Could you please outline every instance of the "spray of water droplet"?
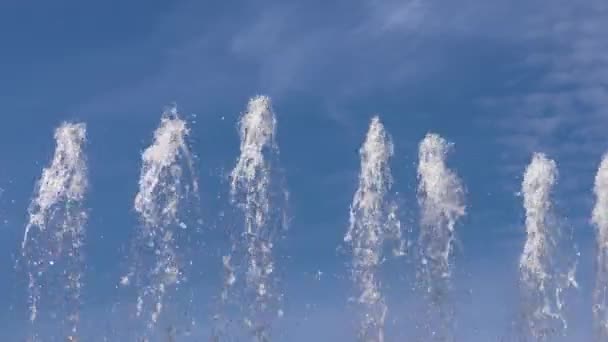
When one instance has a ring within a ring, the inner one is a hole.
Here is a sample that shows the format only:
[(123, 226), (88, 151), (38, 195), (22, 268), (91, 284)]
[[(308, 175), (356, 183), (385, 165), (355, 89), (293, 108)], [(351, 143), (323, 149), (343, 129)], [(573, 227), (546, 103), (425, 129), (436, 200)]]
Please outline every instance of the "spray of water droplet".
[(564, 305), (563, 293), (566, 288), (577, 285), (574, 276), (574, 268), (563, 262), (563, 254), (566, 250), (560, 247), (565, 237), (558, 221), (552, 211), (551, 195), (553, 187), (557, 181), (558, 173), (556, 163), (541, 153), (535, 153), (524, 174), (522, 189), (526, 218), (525, 222), (527, 237), (520, 260), (520, 279), (525, 323), (529, 334), (537, 340), (544, 341), (567, 327), (566, 320), (563, 313)]
[(461, 182), (458, 176), (446, 166), (446, 158), (453, 145), (436, 134), (427, 134), (419, 146), (418, 183), (418, 200), (420, 208), (420, 230), (419, 245), (420, 261), (418, 278), (421, 286), (428, 298), (430, 306), (429, 315), (426, 327), (437, 340), (451, 340), (451, 327), (453, 316), (452, 309), (447, 305), (453, 270), (452, 258), (455, 240), (455, 226), (458, 220), (465, 215), (464, 190)]
[(142, 153), (142, 164), (139, 182), (139, 190), (135, 198), (134, 207), (139, 216), (141, 224), (135, 243), (135, 256), (136, 262), (129, 273), (120, 280), (121, 285), (130, 285), (132, 277), (136, 279), (135, 284), (138, 288), (137, 309), (137, 316), (145, 316), (148, 329), (154, 328), (163, 309), (163, 301), (167, 292), (179, 284), (184, 278), (183, 269), (184, 265), (180, 261), (178, 236), (190, 228), (184, 221), (184, 216), (190, 214), (198, 196), (198, 181), (194, 171), (192, 154), (187, 141), (189, 131), (186, 121), (180, 118), (175, 107), (162, 114), (160, 125), (154, 133), (153, 143)]
[(396, 214), (397, 206), (390, 198), (390, 193), (393, 181), (389, 162), (394, 153), (392, 141), (378, 117), (374, 117), (371, 122), (366, 139), (360, 150), (361, 164), (358, 188), (354, 196), (350, 211), (350, 225), (344, 240), (351, 246), (353, 255), (351, 273), (358, 293), (356, 301), (361, 307), (359, 337), (360, 341), (377, 342), (384, 342), (384, 327), (388, 309), (385, 299), (381, 291), (381, 286), (377, 273), (384, 257), (385, 241), (393, 239), (399, 241), (399, 248), (403, 250), (401, 226)]
[(593, 297), (593, 309), (596, 332), (600, 340), (604, 340), (608, 339), (608, 155), (604, 155), (596, 175), (595, 180), (594, 192), (596, 197), (596, 203), (592, 215), (592, 222), (596, 228), (596, 282)]
[[(52, 303), (66, 309), (64, 324), (68, 324), (69, 334), (75, 335), (77, 331), (84, 264), (82, 248), (84, 243), (87, 214), (83, 207), (83, 203), (88, 186), (87, 165), (83, 147), (86, 140), (86, 125), (82, 123), (64, 123), (55, 130), (56, 149), (50, 165), (43, 169), (42, 175), (36, 186), (35, 195), (29, 207), (29, 218), (22, 243), (22, 256), (28, 271), (29, 286), (30, 321), (35, 321), (39, 314), (39, 305), (44, 292), (55, 291), (61, 292), (65, 301), (61, 303)], [(47, 286), (56, 282), (61, 288)]]
[(250, 100), (247, 110), (240, 119), (239, 130), (241, 140), (239, 157), (231, 175), (231, 195), (234, 205), (242, 211), (244, 228), (234, 240), (231, 254), (223, 258), (224, 266), (227, 274), (225, 279), (224, 300), (228, 298), (239, 278), (244, 277), (245, 300), (247, 307), (244, 321), (246, 326), (257, 341), (265, 341), (269, 339), (271, 325), (280, 312), (281, 293), (277, 290), (277, 280), (273, 252), (275, 241), (285, 227), (284, 212), (286, 193), (273, 168), (273, 161), (278, 159), (278, 148), (275, 141), (276, 119), (271, 107), (270, 98), (263, 96), (259, 96)]

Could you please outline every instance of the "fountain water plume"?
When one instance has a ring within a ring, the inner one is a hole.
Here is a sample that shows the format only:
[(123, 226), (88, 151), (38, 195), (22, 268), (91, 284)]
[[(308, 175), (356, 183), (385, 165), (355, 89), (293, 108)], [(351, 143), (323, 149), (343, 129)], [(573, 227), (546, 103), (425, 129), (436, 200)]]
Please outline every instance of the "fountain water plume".
[[(63, 294), (62, 298), (66, 304), (66, 317), (63, 323), (67, 325), (69, 338), (77, 334), (81, 292), (83, 285), (84, 260), (82, 248), (84, 244), (87, 214), (83, 205), (88, 186), (87, 165), (83, 147), (86, 140), (86, 125), (82, 123), (63, 123), (55, 131), (56, 148), (50, 165), (43, 169), (42, 175), (36, 186), (35, 195), (29, 207), (29, 221), (26, 227), (22, 244), (22, 256), (28, 272), (29, 286), (30, 321), (35, 322), (39, 314), (39, 304), (44, 291), (55, 289)], [(60, 290), (50, 285), (56, 281), (64, 289)]]
[(544, 341), (567, 327), (567, 323), (563, 313), (564, 304), (563, 293), (566, 288), (577, 286), (574, 276), (575, 267), (568, 268), (567, 263), (562, 262), (565, 249), (561, 247), (564, 239), (563, 232), (552, 211), (551, 195), (552, 189), (558, 178), (558, 173), (556, 163), (541, 153), (535, 153), (524, 174), (522, 189), (526, 218), (525, 222), (527, 237), (520, 260), (520, 278), (525, 322), (529, 334), (538, 341)]
[(420, 229), (419, 244), (420, 262), (418, 275), (420, 283), (430, 301), (429, 315), (439, 314), (437, 325), (432, 318), (428, 316), (427, 327), (435, 338), (442, 340), (451, 340), (451, 325), (453, 317), (452, 309), (447, 306), (447, 299), (451, 286), (451, 279), (453, 270), (452, 259), (455, 240), (455, 226), (458, 220), (465, 215), (464, 189), (458, 176), (446, 166), (446, 158), (453, 145), (438, 135), (428, 133), (419, 145), (418, 186), (418, 200), (420, 208)]
[(139, 182), (139, 190), (134, 201), (134, 207), (139, 216), (141, 226), (135, 241), (136, 261), (129, 273), (121, 279), (121, 285), (128, 285), (134, 277), (138, 288), (137, 309), (137, 316), (146, 315), (147, 329), (152, 330), (156, 324), (163, 309), (163, 301), (166, 294), (172, 287), (176, 287), (185, 279), (183, 263), (179, 254), (179, 236), (190, 234), (192, 228), (186, 224), (184, 215), (191, 214), (198, 202), (198, 182), (193, 164), (193, 157), (187, 141), (189, 131), (186, 121), (180, 118), (177, 109), (173, 107), (162, 114), (160, 125), (154, 133), (153, 143), (142, 153), (142, 164)]
[(278, 147), (275, 142), (276, 126), (276, 119), (272, 109), (270, 99), (265, 96), (257, 96), (250, 100), (246, 111), (239, 121), (240, 145), (240, 155), (234, 168), (231, 173), (231, 196), (233, 204), (243, 212), (244, 231), (235, 234), (231, 254), (223, 258), (226, 277), (223, 299), (228, 301), (235, 285), (243, 273), (245, 301), (247, 306), (244, 323), (257, 341), (266, 341), (270, 339), (270, 329), (275, 318), (282, 315), (281, 303), (282, 295), (277, 288), (276, 268), (273, 253), (277, 236), (286, 226), (284, 209), (286, 204), (287, 194), (279, 180), (272, 163), (278, 158)]
[(594, 192), (596, 197), (596, 203), (592, 215), (592, 222), (596, 228), (596, 282), (593, 294), (593, 307), (594, 321), (597, 337), (601, 340), (608, 340), (608, 154), (603, 157), (595, 178)]
[(351, 269), (352, 277), (358, 292), (357, 302), (362, 308), (360, 321), (359, 340), (369, 342), (384, 342), (384, 326), (388, 309), (385, 299), (381, 292), (381, 285), (377, 273), (383, 260), (384, 245), (387, 240), (394, 239), (399, 241), (399, 254), (403, 254), (404, 244), (402, 240), (401, 224), (396, 214), (397, 206), (389, 197), (393, 182), (389, 161), (394, 153), (392, 140), (377, 116), (372, 119), (364, 144), (360, 149), (361, 165), (358, 188), (354, 196), (350, 211), (350, 226), (344, 239), (352, 248), (353, 257)]

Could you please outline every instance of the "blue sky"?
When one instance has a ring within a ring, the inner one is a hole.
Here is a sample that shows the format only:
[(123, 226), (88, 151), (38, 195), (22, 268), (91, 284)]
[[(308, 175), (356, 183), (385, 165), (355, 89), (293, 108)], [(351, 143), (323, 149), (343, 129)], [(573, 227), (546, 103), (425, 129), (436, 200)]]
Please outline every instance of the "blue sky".
[[(103, 333), (93, 321), (118, 322), (117, 314), (110, 314), (112, 306), (127, 318), (132, 294), (115, 288), (118, 277), (124, 272), (129, 240), (138, 223), (131, 207), (137, 186), (141, 152), (149, 142), (164, 107), (174, 102), (191, 120), (193, 148), (197, 155), (206, 228), (198, 278), (193, 282), (201, 324), (206, 323), (221, 284), (219, 256), (226, 245), (220, 213), (228, 208), (227, 177), (239, 153), (236, 121), (250, 97), (261, 93), (272, 97), (278, 120), (278, 141), (291, 199), (292, 224), (278, 258), (283, 265), (288, 308), (282, 330), (285, 340), (330, 340), (352, 336), (354, 325), (347, 299), (350, 286), (345, 268), (348, 256), (337, 250), (348, 225), (348, 207), (357, 186), (358, 150), (372, 115), (378, 112), (395, 142), (394, 174), (404, 221), (416, 225), (415, 170), (417, 144), (427, 131), (437, 132), (456, 144), (449, 163), (461, 176), (467, 188), (468, 216), (458, 227), (462, 248), (456, 259), (457, 310), (461, 313), (457, 336), (464, 341), (490, 341), (504, 335), (516, 314), (517, 257), (524, 242), (523, 213), (519, 191), (521, 175), (533, 151), (546, 152), (559, 163), (560, 180), (556, 188), (556, 206), (565, 222), (573, 226), (581, 254), (580, 272), (581, 288), (572, 303), (570, 338), (590, 336), (593, 234), (588, 222), (593, 203), (592, 178), (607, 145), (603, 127), (608, 123), (608, 74), (607, 3), (594, 0), (463, 1), (448, 3), (436, 0), (274, 1), (224, 1), (220, 3), (193, 1), (117, 1), (87, 2), (67, 0), (26, 2), (6, 0), (0, 2), (0, 100), (3, 105), (0, 137), (0, 237), (0, 322), (16, 329), (0, 332), (8, 341), (23, 337), (26, 317), (25, 275), (12, 269), (26, 220), (26, 211), (35, 181), (53, 153), (52, 130), (63, 120), (80, 120), (88, 123), (91, 190), (87, 205), (91, 209), (87, 250), (88, 262), (83, 325), (93, 337)], [(387, 264), (387, 294), (393, 314), (402, 318), (393, 330), (409, 336), (411, 304), (407, 289), (414, 275), (402, 261)], [(319, 269), (325, 273), (319, 281), (313, 276)]]

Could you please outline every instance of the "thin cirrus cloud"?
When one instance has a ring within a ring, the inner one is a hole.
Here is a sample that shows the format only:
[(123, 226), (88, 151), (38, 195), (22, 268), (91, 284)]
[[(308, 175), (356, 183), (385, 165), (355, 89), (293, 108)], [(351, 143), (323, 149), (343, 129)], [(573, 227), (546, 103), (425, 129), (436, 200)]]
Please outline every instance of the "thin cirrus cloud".
[[(548, 149), (559, 150), (561, 143), (567, 143), (567, 140), (556, 139), (560, 129), (569, 127), (569, 132), (563, 132), (575, 138), (598, 138), (593, 132), (596, 125), (607, 119), (603, 113), (608, 103), (608, 94), (606, 90), (608, 58), (608, 41), (604, 33), (607, 27), (608, 7), (596, 1), (582, 3), (562, 1), (554, 6), (547, 6), (547, 13), (530, 15), (529, 25), (526, 33), (519, 38), (529, 43), (529, 53), (521, 63), (538, 75), (529, 81), (534, 86), (522, 85), (525, 92), (518, 95), (492, 99), (493, 104), (516, 108), (512, 117), (505, 115), (502, 123), (514, 130), (523, 130), (536, 135), (540, 145)], [(525, 124), (515, 124), (522, 119)]]
[[(559, 190), (571, 194), (590, 188), (597, 161), (608, 145), (603, 140), (603, 128), (608, 121), (604, 111), (608, 104), (606, 93), (608, 42), (603, 33), (608, 13), (600, 0), (551, 2), (544, 0), (502, 2), (473, 0), (451, 3), (430, 0), (392, 1), (362, 0), (327, 4), (316, 2), (285, 3), (274, 1), (255, 6), (247, 3), (236, 10), (226, 8), (214, 9), (195, 3), (168, 13), (147, 41), (174, 36), (186, 36), (172, 44), (168, 41), (156, 55), (157, 63), (148, 74), (84, 101), (70, 111), (90, 115), (102, 114), (106, 117), (119, 110), (126, 113), (156, 113), (165, 104), (173, 101), (202, 113), (216, 113), (217, 104), (240, 104), (253, 94), (266, 92), (278, 103), (297, 100), (302, 94), (316, 98), (326, 110), (322, 113), (349, 128), (357, 114), (350, 109), (361, 97), (378, 104), (382, 112), (382, 102), (369, 94), (385, 93), (403, 98), (393, 110), (398, 115), (423, 113), (429, 117), (424, 126), (436, 129), (454, 116), (473, 124), (452, 126), (453, 131), (466, 129), (468, 134), (489, 139), (503, 163), (499, 168), (508, 191), (518, 192), (518, 179), (534, 151), (546, 152), (557, 161), (562, 175)], [(202, 26), (196, 12), (207, 18)], [(433, 107), (442, 101), (448, 105)]]
[[(73, 110), (83, 113), (106, 112), (119, 104), (126, 109), (146, 98), (167, 99), (197, 103), (201, 93), (240, 97), (241, 93), (263, 92), (278, 97), (284, 97), (295, 92), (320, 93), (325, 96), (349, 97), (382, 84), (400, 82), (417, 71), (412, 62), (404, 63), (408, 54), (412, 53), (414, 44), (395, 45), (395, 39), (406, 32), (414, 32), (420, 20), (423, 7), (418, 1), (406, 2), (391, 1), (386, 4), (367, 0), (354, 2), (337, 2), (334, 6), (303, 2), (288, 5), (278, 2), (271, 2), (258, 6), (248, 6), (238, 11), (222, 11), (210, 16), (211, 10), (200, 4), (178, 9), (168, 15), (147, 41), (173, 34), (181, 35), (183, 30), (188, 30), (189, 39), (179, 41), (154, 54), (155, 59), (161, 61), (149, 74), (115, 88), (77, 106)], [(189, 25), (183, 22), (200, 18), (190, 15), (186, 17), (179, 14), (197, 12), (205, 13), (214, 24), (207, 24), (204, 29), (195, 24)], [(177, 33), (172, 23), (180, 23)], [(131, 55), (135, 52), (131, 49), (123, 53)], [(120, 60), (122, 51), (116, 51)]]
[[(203, 104), (213, 107), (213, 102), (238, 102), (255, 93), (267, 93), (279, 101), (303, 94), (312, 95), (326, 102), (329, 114), (346, 123), (352, 114), (343, 109), (343, 104), (381, 89), (397, 89), (414, 102), (433, 103), (425, 99), (459, 94), (461, 103), (479, 104), (479, 115), (471, 117), (479, 129), (492, 130), (505, 158), (506, 169), (520, 172), (532, 151), (546, 151), (566, 167), (580, 156), (598, 157), (606, 146), (602, 141), (602, 127), (608, 120), (604, 113), (608, 100), (606, 95), (608, 42), (603, 33), (608, 17), (606, 6), (599, 0), (550, 2), (545, 0), (505, 2), (469, 0), (453, 4), (431, 0), (390, 1), (364, 0), (325, 4), (315, 2), (285, 3), (273, 1), (256, 6), (246, 3), (237, 10), (213, 9), (197, 4), (177, 9), (166, 17), (148, 40), (173, 35), (190, 37), (165, 46), (157, 54), (158, 63), (148, 74), (80, 103), (72, 110), (79, 113), (108, 113), (119, 107), (126, 112), (156, 111), (161, 105), (174, 100), (197, 109)], [(470, 93), (459, 93), (460, 88), (481, 82), (486, 85)], [(194, 22), (200, 19), (191, 13), (200, 13), (208, 22), (202, 27)], [(504, 55), (499, 61), (483, 59), (491, 54)], [(430, 114), (441, 118), (453, 113)], [(461, 118), (472, 114), (459, 113)]]
[(522, 30), (512, 37), (524, 43), (526, 53), (521, 60), (513, 62), (526, 77), (513, 76), (509, 94), (483, 98), (479, 102), (486, 113), (482, 120), (486, 126), (497, 128), (497, 139), (509, 153), (505, 153), (505, 173), (521, 172), (528, 161), (532, 152), (538, 151), (547, 153), (558, 162), (561, 178), (559, 190), (576, 197), (586, 207), (582, 212), (587, 212), (591, 204), (587, 189), (591, 188), (594, 174), (601, 156), (608, 146), (604, 133), (608, 123), (608, 57), (608, 39), (605, 34), (608, 24), (608, 7), (603, 1), (561, 1), (557, 2), (536, 1), (537, 10), (523, 14)]

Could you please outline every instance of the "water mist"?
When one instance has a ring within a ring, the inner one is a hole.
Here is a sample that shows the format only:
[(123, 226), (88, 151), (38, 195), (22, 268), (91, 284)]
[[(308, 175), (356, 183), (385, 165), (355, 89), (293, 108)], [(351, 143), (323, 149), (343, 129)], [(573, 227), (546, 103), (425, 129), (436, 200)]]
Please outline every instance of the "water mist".
[(461, 181), (457, 175), (446, 166), (446, 158), (453, 145), (436, 134), (427, 134), (419, 145), (418, 183), (418, 200), (420, 208), (419, 265), (418, 279), (419, 285), (426, 295), (429, 305), (425, 324), (432, 340), (453, 340), (452, 332), (453, 310), (449, 302), (449, 295), (453, 270), (452, 258), (455, 241), (455, 227), (458, 220), (465, 215), (464, 191)]
[(574, 276), (574, 267), (564, 260), (566, 251), (564, 231), (553, 213), (551, 199), (552, 189), (558, 178), (558, 173), (556, 163), (541, 153), (535, 153), (525, 172), (522, 187), (523, 200), (526, 216), (525, 222), (527, 237), (520, 260), (520, 283), (522, 294), (523, 317), (526, 330), (526, 334), (539, 341), (546, 341), (552, 336), (564, 331), (567, 327), (567, 323), (563, 313), (565, 302), (562, 294), (566, 288), (577, 286)]
[(137, 304), (137, 317), (143, 316), (149, 331), (154, 328), (163, 309), (164, 298), (169, 290), (177, 287), (185, 278), (183, 256), (178, 253), (180, 249), (180, 237), (190, 235), (193, 227), (188, 226), (185, 215), (190, 217), (198, 202), (198, 182), (193, 166), (193, 157), (187, 142), (189, 131), (186, 121), (180, 118), (176, 109), (173, 108), (163, 113), (159, 126), (154, 133), (153, 143), (143, 151), (139, 183), (139, 189), (134, 202), (134, 208), (138, 215), (141, 225), (137, 233), (135, 243), (135, 261), (129, 273), (120, 280), (122, 285), (129, 285), (133, 279), (138, 291)]
[(397, 205), (389, 198), (393, 180), (389, 163), (394, 152), (392, 141), (378, 117), (373, 117), (365, 141), (360, 150), (361, 164), (358, 188), (354, 196), (350, 211), (350, 225), (344, 240), (351, 246), (353, 255), (351, 270), (352, 278), (357, 290), (357, 296), (356, 301), (361, 308), (360, 317), (359, 340), (369, 342), (384, 342), (384, 327), (388, 309), (385, 299), (381, 291), (381, 284), (377, 274), (384, 257), (383, 253), (385, 241), (392, 239), (399, 241), (397, 253), (402, 255), (404, 245), (402, 241), (401, 226), (396, 214)]
[(593, 294), (593, 305), (594, 323), (598, 340), (604, 340), (608, 339), (608, 155), (604, 155), (596, 175), (595, 180), (594, 192), (596, 197), (596, 202), (592, 216), (592, 222), (596, 228), (596, 282)]
[(54, 301), (48, 305), (55, 311), (64, 310), (62, 323), (67, 330), (65, 334), (68, 339), (76, 338), (83, 281), (84, 261), (82, 248), (84, 244), (87, 214), (83, 205), (88, 186), (87, 165), (83, 146), (86, 140), (86, 125), (82, 123), (65, 123), (55, 130), (56, 149), (50, 165), (43, 169), (42, 175), (36, 186), (35, 195), (29, 207), (29, 219), (22, 243), (22, 256), (28, 272), (29, 283), (28, 288), (29, 293), (30, 319), (33, 323), (39, 316), (39, 306), (42, 298), (53, 297)]
[[(278, 148), (275, 141), (276, 127), (276, 119), (272, 109), (270, 98), (263, 96), (259, 96), (250, 100), (246, 111), (242, 116), (239, 123), (240, 145), (240, 155), (234, 168), (231, 173), (230, 191), (233, 204), (242, 214), (243, 228), (233, 232), (233, 243), (231, 253), (223, 258), (226, 274), (223, 298), (224, 302), (239, 301), (243, 307), (243, 321), (249, 333), (258, 341), (266, 341), (270, 339), (272, 325), (276, 318), (284, 315), (281, 307), (282, 295), (277, 286), (275, 259), (273, 252), (276, 240), (286, 227), (284, 211), (287, 198), (287, 194), (273, 165), (278, 158)], [(241, 294), (245, 298), (237, 299)]]

